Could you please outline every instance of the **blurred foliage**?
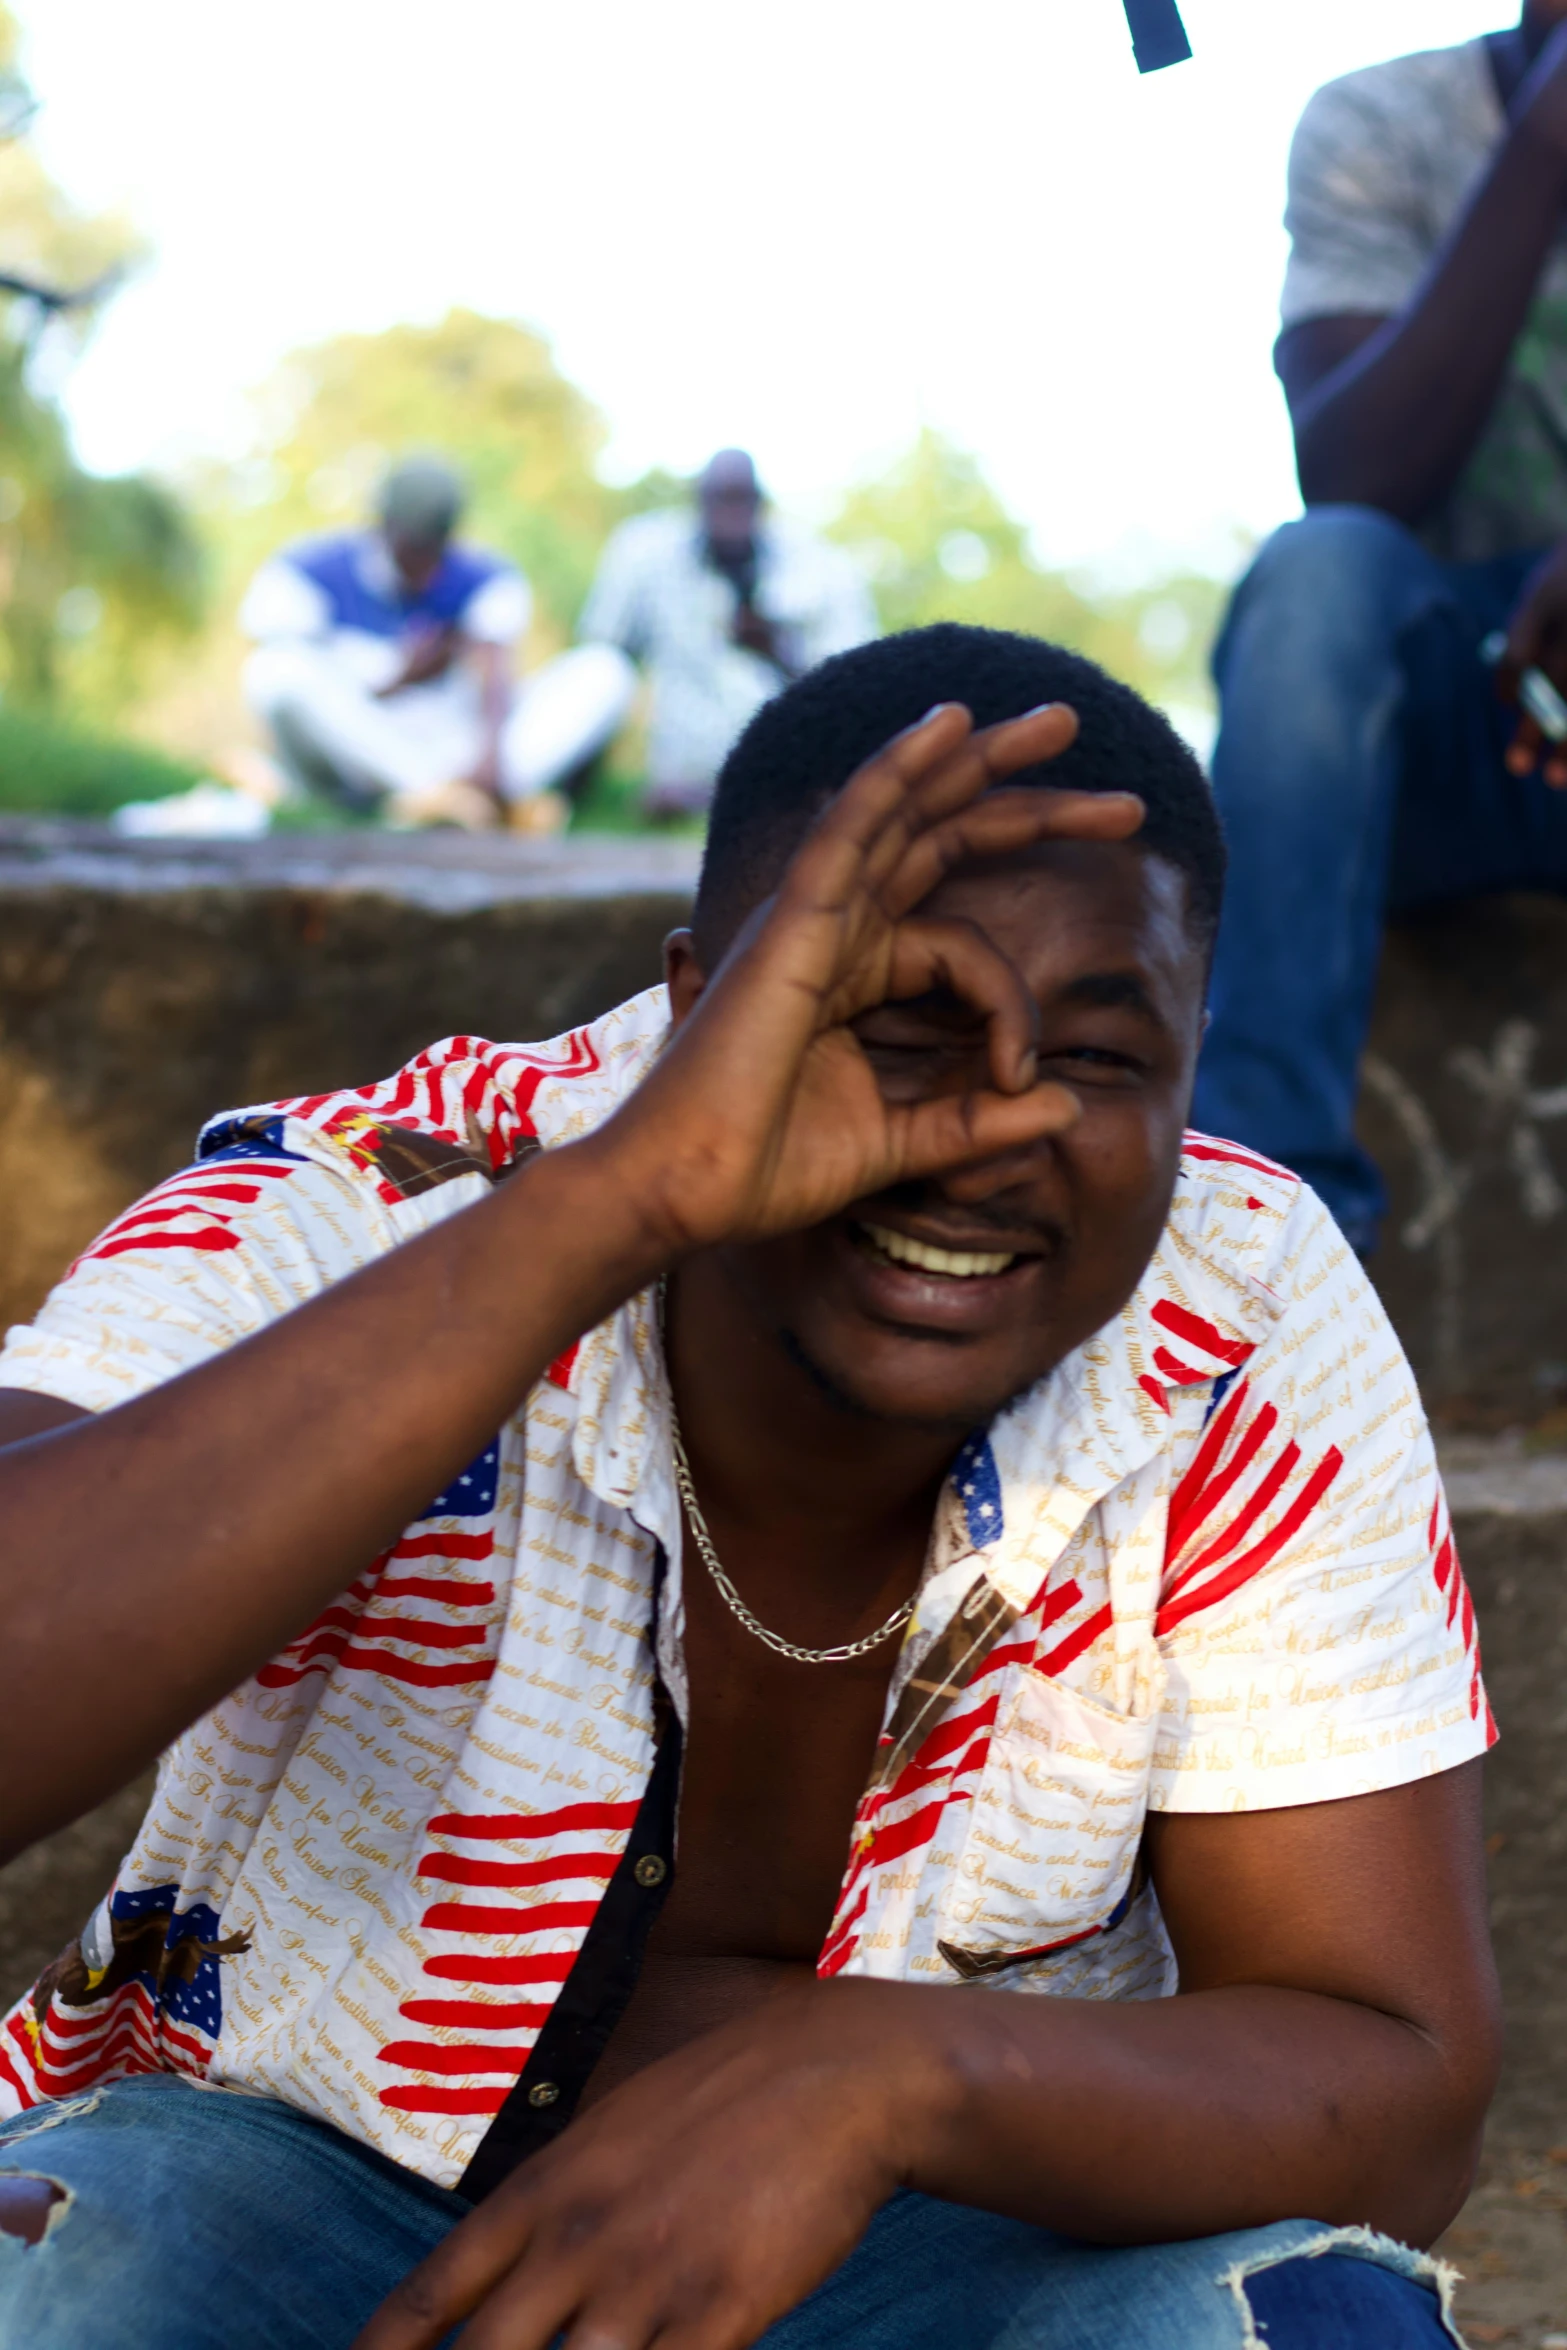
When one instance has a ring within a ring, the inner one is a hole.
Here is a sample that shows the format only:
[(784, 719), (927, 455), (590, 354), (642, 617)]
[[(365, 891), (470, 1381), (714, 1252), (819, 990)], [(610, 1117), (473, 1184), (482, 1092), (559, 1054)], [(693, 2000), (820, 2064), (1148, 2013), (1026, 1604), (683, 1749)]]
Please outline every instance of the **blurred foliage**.
[(1212, 704), (1206, 657), (1227, 592), (1218, 581), (1197, 573), (1174, 574), (1135, 588), (1117, 589), (1042, 568), (1030, 553), (1026, 529), (1008, 514), (975, 458), (929, 428), (888, 471), (849, 493), (829, 532), (859, 557), (871, 579), (884, 627), (899, 630), (947, 619), (1036, 633), (1087, 655), (1155, 701), (1196, 723)]
[(157, 798), (188, 789), (200, 779), (197, 768), (146, 747), (87, 732), (9, 705), (0, 708), (0, 812), (31, 812), (88, 817), (105, 815), (126, 801)]
[[(103, 717), (125, 704), (156, 641), (188, 634), (200, 619), (202, 569), (197, 539), (178, 501), (162, 486), (138, 477), (102, 478), (78, 466), (59, 410), (48, 391), (90, 330), (90, 308), (46, 318), (39, 303), (0, 293), (0, 685), (9, 700), (43, 711), (62, 706)], [(25, 86), (17, 70), (15, 21), (0, 9), (0, 268), (67, 291), (94, 282), (135, 255), (134, 239), (119, 219), (80, 215), (51, 183), (34, 155), (4, 128), (27, 126)]]

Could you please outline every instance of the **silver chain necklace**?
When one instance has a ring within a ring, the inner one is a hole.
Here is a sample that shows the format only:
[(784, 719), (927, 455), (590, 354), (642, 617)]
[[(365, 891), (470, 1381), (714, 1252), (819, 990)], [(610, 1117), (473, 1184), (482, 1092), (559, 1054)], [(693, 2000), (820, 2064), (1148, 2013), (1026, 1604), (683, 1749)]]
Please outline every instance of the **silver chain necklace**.
[[(746, 1606), (719, 1559), (698, 1500), (671, 1391), (670, 1414), (673, 1457), (676, 1482), (692, 1536), (716, 1588), (732, 1614), (748, 1632), (777, 1655), (806, 1664), (826, 1664), (851, 1661), (874, 1651), (905, 1627), (914, 1613), (915, 1599), (912, 1595), (874, 1632), (858, 1640), (817, 1650), (791, 1643), (761, 1623)], [(665, 1292), (660, 1283), (659, 1312), (661, 1334), (665, 1323)]]

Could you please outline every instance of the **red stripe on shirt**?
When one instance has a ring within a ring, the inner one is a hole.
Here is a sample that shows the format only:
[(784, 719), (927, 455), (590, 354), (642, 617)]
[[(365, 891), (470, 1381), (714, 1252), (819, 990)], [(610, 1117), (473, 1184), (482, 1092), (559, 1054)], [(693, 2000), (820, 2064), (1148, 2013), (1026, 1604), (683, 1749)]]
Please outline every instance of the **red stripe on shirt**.
[(1237, 1166), (1297, 1185), (1300, 1179), (1288, 1170), (1237, 1149), (1184, 1139), (1181, 1155), (1199, 1160)]
[(491, 1528), (476, 1534), (438, 1533), (402, 1538), (386, 1556), (393, 1561), (435, 1556), (443, 1556), (478, 1561), (493, 1555), (495, 1541), (494, 1530)]
[(397, 2012), (410, 2023), (451, 2028), (501, 2031), (521, 2027), (538, 2028), (552, 2013), (553, 2002), (492, 2002), (450, 1999), (411, 1999), (400, 2004)]
[(596, 1902), (554, 1903), (530, 1907), (521, 1903), (500, 1908), (452, 1902), (437, 1903), (425, 1911), (420, 1922), (425, 1929), (472, 1933), (523, 1934), (552, 1929), (591, 1924), (600, 1904)]
[(1160, 1299), (1151, 1307), (1152, 1318), (1180, 1340), (1199, 1347), (1234, 1367), (1242, 1366), (1255, 1350), (1252, 1344), (1228, 1336), (1215, 1325), (1172, 1300)]
[(240, 1237), (225, 1227), (211, 1226), (187, 1233), (161, 1232), (130, 1236), (120, 1240), (97, 1244), (84, 1253), (80, 1263), (113, 1257), (134, 1249), (157, 1249), (186, 1247), (210, 1253), (219, 1253), (241, 1246)]
[(442, 1665), (432, 1665), (406, 1658), (389, 1651), (362, 1650), (351, 1644), (343, 1650), (340, 1662), (345, 1670), (360, 1670), (416, 1687), (458, 1686), (487, 1680), (493, 1676), (495, 1665), (494, 1659), (465, 1661)]
[(1047, 1677), (1059, 1675), (1087, 1649), (1092, 1646), (1111, 1625), (1113, 1618), (1111, 1605), (1106, 1602), (1046, 1655), (1033, 1659), (1033, 1669)]
[(510, 2093), (510, 2088), (436, 2088), (398, 2087), (379, 2092), (379, 2103), (387, 2109), (417, 2114), (494, 2114), (500, 2111)]
[(1201, 1573), (1227, 1555), (1248, 1536), (1252, 1528), (1270, 1507), (1301, 1458), (1299, 1445), (1292, 1439), (1265, 1474), (1245, 1506), (1217, 1538), (1169, 1579), (1164, 1594), (1166, 1602)]
[(550, 1858), (518, 1863), (479, 1860), (460, 1855), (433, 1853), (421, 1857), (416, 1874), (436, 1881), (477, 1887), (506, 1888), (538, 1885), (569, 1878), (586, 1877), (607, 1881), (619, 1866), (619, 1855), (568, 1854)]
[(407, 1641), (410, 1645), (439, 1648), (469, 1647), (484, 1642), (487, 1628), (449, 1624), (430, 1619), (397, 1616), (385, 1617), (366, 1615), (357, 1626), (358, 1637), (366, 1639)]
[(451, 2044), (439, 2042), (403, 2041), (388, 2043), (376, 2052), (376, 2062), (429, 2073), (476, 2074), (517, 2074), (524, 2068), (531, 2048), (475, 2044)]
[(476, 1607), (489, 1606), (495, 1599), (494, 1584), (450, 1581), (430, 1576), (385, 1578), (377, 1587), (377, 1598), (415, 1598), (448, 1603), (453, 1606)]
[(1231, 1459), (1205, 1483), (1193, 1487), (1190, 1472), (1177, 1488), (1172, 1502), (1167, 1535), (1167, 1560), (1172, 1563), (1248, 1469), (1276, 1425), (1278, 1417), (1277, 1407), (1268, 1401), (1245, 1427)]
[(507, 1985), (541, 1982), (564, 1982), (575, 1963), (578, 1952), (575, 1948), (569, 1952), (505, 1957), (468, 1953), (450, 1954), (424, 1961), (422, 1972), (436, 1979)]
[(1264, 1569), (1299, 1529), (1331, 1485), (1343, 1463), (1343, 1454), (1334, 1446), (1324, 1456), (1302, 1490), (1271, 1534), (1235, 1559), (1201, 1586), (1190, 1588), (1160, 1609), (1155, 1621), (1155, 1638), (1162, 1638), (1186, 1618), (1223, 1600)]
[(637, 1799), (617, 1802), (583, 1802), (540, 1813), (486, 1815), (440, 1814), (429, 1821), (429, 1832), (472, 1839), (505, 1840), (552, 1835), (569, 1830), (631, 1827), (641, 1806)]

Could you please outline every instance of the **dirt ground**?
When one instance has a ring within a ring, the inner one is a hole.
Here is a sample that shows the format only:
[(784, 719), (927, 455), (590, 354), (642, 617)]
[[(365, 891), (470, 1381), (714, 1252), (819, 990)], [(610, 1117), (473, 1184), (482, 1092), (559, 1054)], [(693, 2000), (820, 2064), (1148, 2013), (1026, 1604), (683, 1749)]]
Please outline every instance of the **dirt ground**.
[(1467, 2339), (1475, 2346), (1514, 2345), (1519, 2350), (1567, 2350), (1567, 2143), (1538, 2151), (1502, 2142), (1489, 2145), (1477, 2189), (1437, 2249), (1464, 2273), (1457, 2304)]

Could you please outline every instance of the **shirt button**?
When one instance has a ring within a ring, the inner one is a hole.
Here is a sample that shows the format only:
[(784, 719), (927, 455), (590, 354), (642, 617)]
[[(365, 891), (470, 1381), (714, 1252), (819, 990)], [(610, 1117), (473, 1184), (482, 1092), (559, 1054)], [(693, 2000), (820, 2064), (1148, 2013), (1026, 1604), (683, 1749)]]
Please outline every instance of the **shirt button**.
[(550, 2081), (539, 2081), (528, 2091), (528, 2103), (532, 2108), (541, 2109), (551, 2106), (559, 2099), (561, 2093), (558, 2085)]
[(668, 1873), (666, 1861), (658, 1854), (643, 1855), (636, 1863), (633, 1872), (636, 1883), (641, 1887), (650, 1889), (662, 1883)]

